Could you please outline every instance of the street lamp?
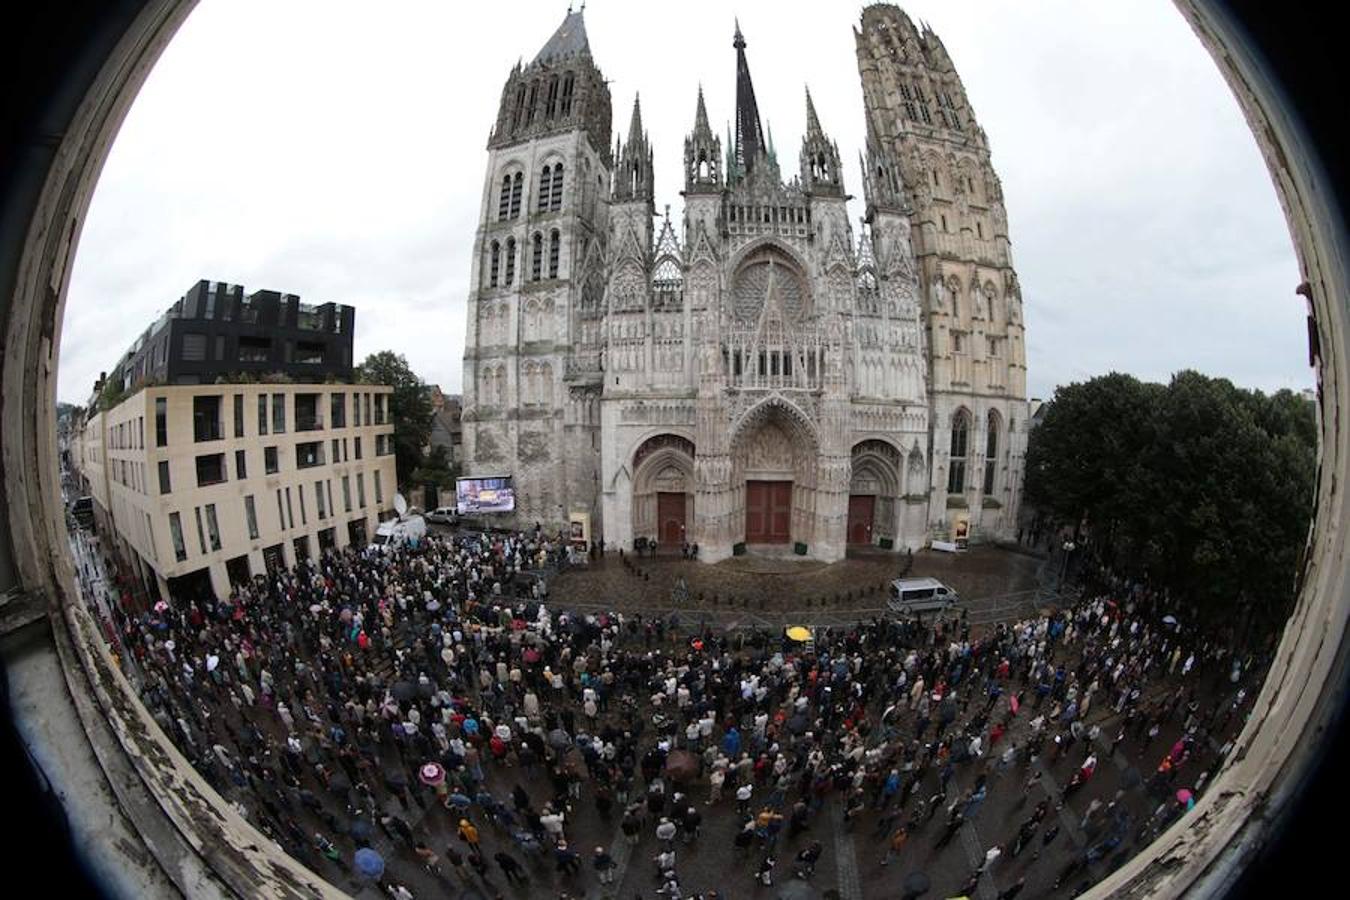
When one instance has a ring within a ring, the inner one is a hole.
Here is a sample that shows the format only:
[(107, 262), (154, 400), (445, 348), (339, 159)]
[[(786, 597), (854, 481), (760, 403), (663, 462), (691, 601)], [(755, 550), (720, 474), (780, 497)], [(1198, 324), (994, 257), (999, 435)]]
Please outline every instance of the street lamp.
[(1071, 540), (1066, 540), (1062, 546), (1063, 552), (1063, 564), (1061, 574), (1061, 581), (1067, 576), (1067, 570), (1069, 566), (1070, 555), (1076, 548), (1076, 544)]

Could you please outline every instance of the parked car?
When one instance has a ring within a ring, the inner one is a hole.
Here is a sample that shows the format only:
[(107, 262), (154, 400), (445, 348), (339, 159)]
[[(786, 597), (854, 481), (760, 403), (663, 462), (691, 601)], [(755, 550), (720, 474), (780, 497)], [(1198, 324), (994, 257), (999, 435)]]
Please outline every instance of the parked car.
[(426, 520), (430, 523), (448, 525), (454, 525), (458, 523), (458, 515), (455, 507), (438, 507), (425, 515)]

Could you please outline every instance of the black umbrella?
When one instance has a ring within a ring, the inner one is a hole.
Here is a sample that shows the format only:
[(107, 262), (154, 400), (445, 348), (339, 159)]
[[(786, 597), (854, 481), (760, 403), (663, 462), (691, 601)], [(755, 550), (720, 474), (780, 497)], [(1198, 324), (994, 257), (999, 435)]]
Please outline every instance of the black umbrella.
[(432, 683), (428, 682), (424, 683), (419, 682), (417, 688), (417, 692), (422, 698), (429, 699), (434, 696), (436, 692), (435, 687)]
[(806, 730), (808, 723), (807, 718), (799, 712), (795, 714), (788, 720), (787, 725), (790, 730), (796, 735), (800, 735)]
[(399, 681), (392, 686), (391, 693), (397, 701), (404, 702), (411, 700), (416, 692), (416, 688), (412, 683), (405, 681)]
[(368, 843), (372, 833), (372, 827), (369, 821), (363, 818), (354, 818), (349, 825), (348, 833), (357, 844)]
[(914, 871), (905, 877), (902, 883), (903, 894), (901, 900), (914, 900), (929, 891), (931, 886), (930, 878), (924, 873), (920, 871)]
[(329, 791), (336, 794), (350, 791), (351, 785), (349, 778), (343, 773), (339, 772), (334, 774), (329, 778), (328, 785)]

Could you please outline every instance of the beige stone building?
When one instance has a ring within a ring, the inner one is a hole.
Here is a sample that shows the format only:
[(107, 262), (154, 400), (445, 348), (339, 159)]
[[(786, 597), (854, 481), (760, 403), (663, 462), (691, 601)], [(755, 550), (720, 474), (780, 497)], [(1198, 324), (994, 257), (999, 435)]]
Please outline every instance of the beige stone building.
[(379, 520), (391, 516), (396, 480), (389, 387), (354, 384), (259, 384), (147, 386), (108, 410), (90, 416), (72, 442), (72, 462), (82, 486), (93, 499), (100, 530), (154, 595), (183, 597), (207, 591), (226, 596), (232, 583), (315, 556), (326, 548), (366, 543)]

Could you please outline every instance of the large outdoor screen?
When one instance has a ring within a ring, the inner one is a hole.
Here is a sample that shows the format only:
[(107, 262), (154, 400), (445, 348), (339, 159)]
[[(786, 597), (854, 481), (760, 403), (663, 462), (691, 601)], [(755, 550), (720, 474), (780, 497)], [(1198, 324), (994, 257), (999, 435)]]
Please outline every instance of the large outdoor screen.
[(456, 489), (457, 512), (461, 515), (469, 515), (483, 513), (510, 512), (514, 510), (514, 489), (510, 475), (501, 477), (465, 478), (457, 478)]

